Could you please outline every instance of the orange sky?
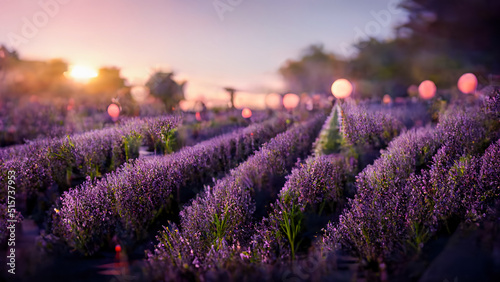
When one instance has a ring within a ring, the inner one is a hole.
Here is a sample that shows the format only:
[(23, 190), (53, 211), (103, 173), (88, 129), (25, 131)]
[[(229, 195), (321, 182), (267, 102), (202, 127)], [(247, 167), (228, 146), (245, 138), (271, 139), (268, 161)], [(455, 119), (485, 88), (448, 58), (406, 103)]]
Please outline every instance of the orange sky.
[[(208, 99), (225, 97), (224, 86), (230, 86), (252, 93), (267, 93), (271, 91), (284, 91), (283, 84), (277, 72), (278, 68), (289, 58), (297, 58), (302, 50), (310, 44), (320, 43), (340, 56), (347, 56), (351, 54), (350, 44), (368, 35), (383, 38), (391, 37), (392, 26), (405, 20), (405, 14), (393, 8), (398, 1), (372, 0), (345, 1), (317, 0), (231, 0), (100, 0), (0, 0), (2, 15), (0, 19), (0, 42), (18, 50), (22, 57), (39, 59), (62, 58), (70, 63), (95, 68), (103, 66), (116, 66), (122, 68), (122, 73), (132, 84), (141, 84), (155, 68), (175, 71), (178, 79), (189, 81), (185, 96), (190, 100), (202, 95)], [(14, 39), (17, 35), (23, 38), (19, 45)], [(35, 27), (35, 31), (26, 28), (30, 23)]]

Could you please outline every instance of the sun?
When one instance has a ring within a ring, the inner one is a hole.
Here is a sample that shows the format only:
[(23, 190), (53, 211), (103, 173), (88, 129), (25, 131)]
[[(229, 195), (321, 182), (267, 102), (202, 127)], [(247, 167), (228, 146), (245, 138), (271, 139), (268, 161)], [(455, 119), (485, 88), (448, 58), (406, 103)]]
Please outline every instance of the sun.
[(78, 82), (80, 82), (84, 83), (89, 81), (89, 80), (98, 76), (98, 72), (93, 69), (85, 66), (79, 65), (75, 65), (70, 68), (70, 69), (68, 73), (69, 77)]

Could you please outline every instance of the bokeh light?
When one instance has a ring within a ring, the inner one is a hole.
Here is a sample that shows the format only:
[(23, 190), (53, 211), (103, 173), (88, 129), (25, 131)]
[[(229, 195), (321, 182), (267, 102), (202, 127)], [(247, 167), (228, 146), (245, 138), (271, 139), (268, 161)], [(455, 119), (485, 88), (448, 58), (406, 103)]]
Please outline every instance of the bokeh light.
[(143, 102), (148, 96), (150, 92), (149, 93), (149, 88), (144, 86), (133, 86), (130, 91), (132, 98), (137, 102)]
[(281, 108), (282, 104), (282, 96), (276, 93), (271, 93), (267, 95), (266, 94), (265, 101), (266, 105), (269, 109), (278, 110)]
[(388, 94), (387, 94), (383, 96), (383, 103), (386, 104), (390, 104), (392, 101), (392, 99), (390, 95)]
[(425, 80), (419, 85), (418, 90), (419, 94), (422, 99), (427, 100), (432, 98), (435, 96), (436, 92), (437, 89), (435, 83), (429, 80)]
[(352, 84), (346, 79), (341, 78), (343, 79), (338, 79), (332, 84), (331, 89), (332, 93), (336, 98), (340, 99), (349, 97), (352, 94), (353, 88)]
[(475, 75), (471, 73), (464, 73), (459, 79), (457, 84), (458, 88), (462, 93), (466, 94), (470, 94), (475, 92), (477, 87), (478, 81)]
[(117, 120), (117, 117), (118, 119), (120, 113), (120, 109), (118, 105), (114, 104), (110, 104), (108, 107), (107, 111), (109, 115), (113, 120)]
[(289, 94), (284, 95), (283, 100), (283, 104), (286, 109), (290, 110), (295, 109), (298, 105), (300, 101), (300, 99), (298, 95), (291, 93), (287, 93)]
[(242, 117), (245, 118), (250, 118), (252, 115), (252, 111), (248, 108), (244, 108), (242, 111)]

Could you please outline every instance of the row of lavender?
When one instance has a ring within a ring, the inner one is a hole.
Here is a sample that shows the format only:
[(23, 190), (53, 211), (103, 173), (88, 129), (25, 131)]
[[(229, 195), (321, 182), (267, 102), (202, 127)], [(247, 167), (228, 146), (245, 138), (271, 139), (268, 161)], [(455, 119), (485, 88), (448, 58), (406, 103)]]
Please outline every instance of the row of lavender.
[(61, 198), (62, 203), (53, 215), (53, 232), (72, 246), (84, 253), (91, 254), (112, 241), (115, 234), (124, 245), (131, 245), (147, 236), (147, 232), (153, 224), (176, 209), (185, 202), (214, 177), (218, 177), (227, 170), (236, 165), (250, 155), (265, 142), (287, 128), (287, 122), (283, 119), (277, 118), (267, 122), (252, 125), (244, 129), (223, 135), (187, 148), (168, 156), (139, 159), (124, 166), (96, 182), (88, 181), (80, 186), (65, 193)]
[(253, 223), (267, 213), (268, 206), (276, 197), (276, 188), (282, 185), (286, 176), (298, 159), (307, 156), (312, 144), (326, 118), (322, 115), (294, 127), (276, 137), (266, 144), (249, 159), (230, 172), (227, 176), (220, 180), (212, 187), (207, 187), (203, 193), (199, 194), (193, 202), (182, 210), (180, 214), (180, 231), (174, 222), (168, 227), (164, 227), (164, 231), (157, 237), (160, 241), (154, 254), (149, 254), (149, 260), (156, 261), (166, 261), (166, 265), (161, 265), (160, 270), (164, 267), (181, 270), (185, 267), (199, 267), (208, 268), (223, 264), (226, 260), (231, 259), (233, 253), (240, 251), (240, 245), (249, 242)]
[[(329, 224), (324, 235), (314, 244), (316, 249), (298, 261), (293, 261), (292, 266), (276, 265), (285, 258), (294, 258), (293, 252), (303, 242), (311, 228), (307, 221), (324, 213), (325, 203), (337, 205), (330, 208), (339, 209), (345, 184), (345, 171), (349, 166), (344, 159), (332, 155), (308, 160), (307, 164), (293, 173), (282, 191), (269, 220), (261, 223), (254, 235), (251, 259), (245, 263), (254, 262), (275, 263), (271, 272), (257, 263), (257, 268), (251, 268), (256, 277), (272, 277), (268, 275), (282, 275), (274, 278), (284, 279), (284, 277), (306, 279), (334, 279), (343, 277), (331, 269), (336, 269), (337, 262), (330, 259), (339, 249), (340, 245), (356, 252), (362, 259), (366, 259), (373, 247), (390, 248), (394, 252), (412, 248), (421, 249), (423, 243), (430, 239), (437, 229), (453, 216), (460, 219), (465, 217), (476, 220), (483, 216), (489, 200), (500, 195), (499, 162), (500, 141), (490, 146), (482, 157), (465, 157), (456, 162), (451, 168), (443, 170), (443, 165), (435, 165), (427, 173), (423, 169), (422, 177), (412, 174), (412, 184), (401, 191), (364, 191), (365, 198), (354, 203), (344, 214), (354, 214), (364, 218), (347, 218), (339, 224)], [(500, 137), (499, 128), (499, 107), (498, 100), (490, 100), (482, 109), (482, 114), (477, 107), (467, 114), (457, 113), (457, 109), (451, 109), (443, 116), (437, 129), (426, 128), (409, 131), (396, 138), (375, 165), (385, 158), (385, 164), (392, 167), (398, 175), (390, 174), (390, 170), (380, 171), (370, 174), (370, 181), (386, 181), (385, 184), (401, 181), (398, 177), (404, 178), (405, 171), (415, 169), (420, 171), (429, 164), (430, 157), (436, 152), (435, 158), (444, 160), (450, 165), (453, 154), (448, 148), (454, 146), (467, 149), (469, 153), (475, 150), (482, 152), (489, 142)], [(400, 236), (405, 232), (395, 233), (402, 227), (392, 225), (386, 221), (391, 213), (404, 217), (405, 213), (399, 207), (405, 204), (411, 207), (406, 215), (408, 236)], [(438, 151), (437, 145), (428, 139), (429, 135), (447, 144)], [(393, 232), (390, 240), (380, 242), (375, 240), (386, 235), (389, 230)], [(345, 244), (347, 240), (339, 234), (339, 230), (348, 231), (350, 245)], [(374, 260), (385, 261), (379, 249)], [(371, 170), (371, 165), (358, 176), (357, 187), (364, 173)], [(406, 196), (406, 202), (393, 203), (394, 196), (400, 200)], [(330, 220), (337, 222), (337, 212), (330, 214)], [(464, 118), (478, 112), (482, 118)], [(460, 133), (460, 128), (468, 125), (469, 131)], [(363, 132), (357, 136), (362, 137), (367, 131), (357, 127)], [(313, 269), (315, 273), (303, 271), (308, 268)], [(415, 148), (416, 144), (422, 144), (420, 149)], [(432, 189), (425, 189), (430, 182)], [(330, 173), (335, 166), (335, 174)], [(467, 121), (476, 120), (476, 124)], [(466, 136), (475, 136), (475, 140)], [(299, 183), (295, 189), (293, 183)], [(470, 141), (473, 145), (467, 146)], [(482, 135), (477, 133), (483, 131)]]
[(37, 193), (46, 189), (56, 182), (62, 191), (70, 186), (75, 175), (86, 176), (94, 178), (102, 174), (115, 169), (124, 163), (129, 159), (138, 157), (141, 143), (143, 138), (152, 143), (161, 142), (162, 134), (167, 134), (175, 129), (179, 122), (179, 118), (170, 116), (153, 119), (134, 119), (120, 126), (78, 134), (64, 138), (43, 139), (26, 144), (0, 150), (0, 162), (1, 166), (0, 177), (7, 180), (7, 170), (16, 170), (16, 186), (19, 194)]
[[(500, 138), (500, 105), (498, 95), (478, 107), (463, 109), (452, 107), (441, 117), (439, 125), (435, 128), (428, 127), (410, 130), (395, 138), (374, 165), (369, 166), (358, 175), (356, 185), (359, 192), (343, 212), (338, 223), (338, 212), (330, 213), (331, 223), (326, 226), (324, 234), (313, 244), (317, 250), (310, 253), (306, 263), (313, 262), (318, 275), (330, 275), (335, 262), (325, 260), (324, 256), (341, 249), (353, 251), (362, 259), (373, 262), (390, 262), (390, 258), (401, 257), (401, 251), (413, 247), (417, 250), (439, 230), (444, 228), (450, 223), (450, 219), (476, 221), (483, 217), (490, 201), (500, 195), (500, 141), (494, 142)], [(247, 209), (237, 208), (252, 198), (255, 203), (260, 202), (253, 192), (249, 195), (240, 193), (240, 197), (234, 197), (234, 193), (226, 193), (230, 188), (220, 188), (207, 191), (207, 195), (194, 202), (194, 213), (189, 206), (182, 214), (181, 231), (174, 225), (164, 229), (158, 238), (160, 242), (148, 259), (154, 278), (167, 280), (204, 275), (211, 279), (224, 279), (241, 277), (282, 278), (291, 270), (275, 262), (283, 262), (284, 258), (293, 258), (294, 250), (309, 237), (320, 234), (305, 234), (310, 229), (307, 220), (312, 215), (321, 215), (327, 209), (338, 211), (346, 184), (346, 177), (352, 172), (353, 164), (342, 155), (310, 157), (305, 163), (294, 169), (267, 218), (260, 220), (247, 220), (255, 211), (255, 205), (244, 205)], [(340, 143), (354, 145), (356, 140), (364, 140), (356, 145), (380, 145), (385, 142), (369, 142), (369, 140), (389, 140), (384, 130), (376, 132), (382, 127), (363, 130), (365, 122), (361, 121), (349, 137), (346, 133), (357, 124), (352, 122), (349, 128), (338, 128), (342, 133)], [(277, 269), (286, 269), (275, 277)], [(201, 214), (201, 210), (210, 210), (209, 214)], [(242, 184), (252, 187), (251, 180)], [(339, 124), (349, 125), (349, 121), (345, 120)], [(224, 183), (223, 187), (231, 187), (231, 183)], [(292, 263), (292, 269), (301, 264)], [(343, 119), (349, 119), (345, 113)]]
[(389, 109), (374, 109), (361, 104), (360, 106), (351, 101), (337, 104), (328, 118), (320, 135), (315, 144), (315, 155), (322, 155), (335, 153), (342, 149), (353, 147), (360, 149), (379, 149), (384, 147), (396, 136), (404, 129), (404, 125), (399, 121)]
[[(222, 270), (227, 269), (229, 264), (250, 266), (256, 262), (265, 263), (273, 263), (281, 259), (293, 257), (302, 241), (314, 237), (311, 226), (318, 223), (318, 218), (323, 212), (327, 217), (343, 206), (338, 203), (344, 201), (344, 189), (351, 175), (355, 175), (357, 168), (357, 160), (347, 153), (323, 156), (321, 137), (328, 136), (338, 137), (335, 152), (349, 151), (349, 147), (358, 146), (365, 148), (384, 144), (381, 142), (373, 143), (369, 140), (383, 140), (388, 141), (402, 130), (402, 125), (389, 114), (375, 112), (353, 104), (343, 104), (333, 109), (332, 114), (326, 121), (316, 146), (320, 148), (315, 156), (308, 158), (305, 163), (300, 163), (292, 172), (278, 196), (275, 203), (267, 206), (278, 192), (277, 187), (283, 187), (279, 183), (273, 182), (273, 178), (284, 176), (283, 171), (276, 171), (276, 156), (288, 156), (288, 152), (297, 146), (293, 144), (302, 142), (301, 132), (313, 133), (304, 129), (290, 130), (277, 138), (282, 138), (283, 146), (279, 141), (271, 142), (253, 157), (241, 165), (212, 189), (208, 189), (181, 213), (181, 231), (173, 224), (165, 229), (158, 237), (159, 243), (148, 259), (155, 279), (177, 279), (187, 273), (198, 275), (210, 269)], [(307, 148), (306, 143), (302, 143), (302, 148)], [(280, 166), (285, 165), (282, 159)]]
[(500, 102), (498, 95), (489, 99), (480, 107), (474, 107), (463, 109), (452, 107), (441, 118), (437, 127), (407, 132), (392, 142), (388, 149), (372, 166), (368, 167), (358, 176), (357, 183), (358, 193), (344, 212), (337, 224), (332, 223), (327, 228), (321, 244), (326, 250), (333, 250), (340, 245), (356, 254), (362, 259), (374, 263), (393, 263), (396, 257), (400, 257), (404, 249), (419, 252), (427, 241), (438, 231), (446, 228), (453, 221), (478, 221), (483, 217), (490, 201), (500, 194), (500, 179), (499, 160), (500, 141), (495, 142), (500, 136)]
[[(15, 179), (11, 179), (16, 189), (16, 211), (21, 212), (26, 216), (34, 214), (37, 220), (43, 219), (44, 213), (53, 203), (57, 195), (72, 185), (77, 177), (89, 177), (93, 179), (115, 169), (129, 160), (139, 156), (139, 147), (144, 139), (152, 143), (157, 143), (162, 139), (159, 135), (172, 132), (179, 122), (179, 118), (170, 116), (156, 118), (142, 119), (134, 119), (115, 127), (91, 131), (62, 138), (42, 139), (23, 145), (0, 149), (0, 183), (7, 183), (9, 171), (15, 171)], [(0, 196), (1, 205), (7, 204), (6, 184)], [(4, 224), (6, 220), (6, 213), (2, 213), (0, 224)], [(50, 189), (60, 191), (52, 191), (49, 196), (44, 194)]]
[[(252, 244), (252, 248), (259, 262), (274, 263), (282, 260), (295, 259), (295, 254), (299, 251), (305, 253), (320, 230), (327, 223), (329, 219), (334, 218), (343, 210), (347, 196), (353, 193), (352, 188), (355, 175), (367, 165), (363, 156), (384, 147), (404, 129), (404, 125), (395, 118), (389, 110), (377, 111), (367, 107), (362, 104), (357, 105), (352, 102), (338, 103), (330, 118), (329, 127), (324, 128), (328, 133), (323, 136), (329, 136), (326, 143), (317, 142), (314, 156), (310, 157), (305, 163), (294, 169), (287, 182), (280, 192), (278, 199), (274, 204), (272, 212), (256, 226)], [(325, 144), (331, 143), (335, 149), (334, 154), (325, 155)]]
[(0, 101), (0, 147), (17, 144), (21, 144), (28, 140), (45, 137), (60, 137), (69, 134), (75, 134), (91, 130), (102, 129), (108, 123), (112, 123), (111, 119), (108, 114), (104, 112), (91, 114), (80, 111), (68, 110), (66, 105), (58, 105), (33, 102), (19, 103), (11, 101)]
[[(191, 142), (192, 134), (177, 135), (180, 119), (172, 116), (138, 119), (130, 119), (112, 128), (97, 130), (69, 136), (65, 138), (42, 139), (20, 145), (0, 149), (0, 163), (3, 167), (0, 171), (0, 177), (6, 177), (7, 169), (14, 170), (18, 173), (17, 186), (23, 193), (33, 194), (45, 190), (54, 183), (58, 184), (59, 190), (64, 190), (73, 185), (75, 178), (88, 176), (92, 178), (98, 177), (107, 172), (112, 171), (130, 159), (137, 158), (139, 154), (139, 148), (143, 143), (152, 151), (165, 154), (181, 148), (185, 144)], [(239, 128), (237, 124), (230, 123), (222, 127), (215, 124), (210, 124), (198, 127), (203, 132), (202, 136), (196, 136), (196, 140), (201, 141)]]

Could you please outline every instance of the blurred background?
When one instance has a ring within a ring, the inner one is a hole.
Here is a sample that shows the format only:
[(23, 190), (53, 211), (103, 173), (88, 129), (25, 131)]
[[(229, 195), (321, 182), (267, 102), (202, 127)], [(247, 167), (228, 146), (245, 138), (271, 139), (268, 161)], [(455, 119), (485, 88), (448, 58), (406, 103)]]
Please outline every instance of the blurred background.
[(439, 98), (446, 99), (460, 94), (456, 86), (458, 77), (464, 73), (474, 73), (478, 81), (478, 91), (499, 86), (500, 58), (498, 33), (500, 2), (491, 0), (458, 0), (454, 1), (416, 0), (359, 0), (355, 1), (299, 0), (250, 1), (244, 0), (147, 0), (143, 1), (121, 0), (39, 0), (0, 0), (2, 11), (0, 22), (0, 145), (5, 146), (42, 136), (54, 136), (100, 128), (117, 121), (109, 111), (110, 104), (117, 104), (120, 118), (136, 116), (153, 116), (179, 111), (195, 114), (212, 110), (216, 112), (249, 108), (253, 110), (281, 109), (283, 94), (294, 93), (300, 97), (299, 106), (309, 110), (332, 106), (331, 84), (338, 78), (348, 78), (354, 86), (353, 99), (404, 103), (409, 99), (418, 99), (417, 86), (424, 80), (432, 80), (437, 86)]

